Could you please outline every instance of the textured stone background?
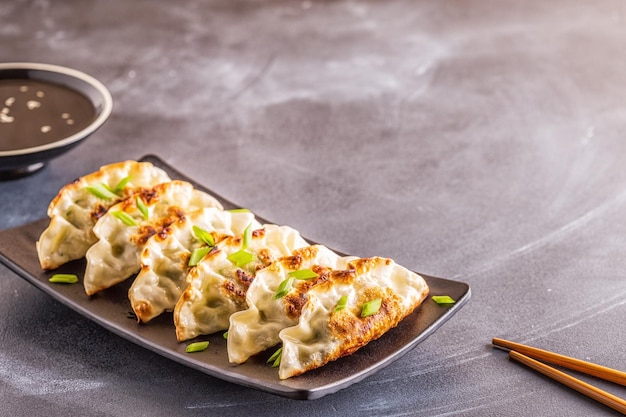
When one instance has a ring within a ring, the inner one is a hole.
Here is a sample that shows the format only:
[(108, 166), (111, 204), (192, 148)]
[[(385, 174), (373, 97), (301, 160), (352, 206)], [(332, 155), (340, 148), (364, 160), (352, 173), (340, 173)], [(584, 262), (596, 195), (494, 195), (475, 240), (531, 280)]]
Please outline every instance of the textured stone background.
[[(216, 192), (270, 220), (298, 228), (303, 235), (352, 255), (386, 255), (417, 271), (470, 283), (473, 299), (450, 322), (403, 358), (361, 383), (314, 402), (296, 402), (219, 381), (159, 357), (104, 330), (35, 289), (2, 265), (0, 268), (0, 399), (2, 415), (100, 415), (104, 416), (217, 415), (462, 415), (467, 416), (612, 415), (607, 409), (511, 362), (489, 346), (492, 336), (505, 337), (618, 368), (624, 365), (626, 291), (624, 246), (626, 93), (626, 5), (617, 1), (323, 1), (75, 1), (13, 1), (0, 3), (0, 61), (37, 61), (73, 67), (97, 77), (111, 90), (115, 104), (111, 119), (87, 141), (32, 176), (0, 184), (0, 230), (43, 218), (48, 203), (62, 185), (107, 163), (154, 153)], [(622, 396), (614, 387), (598, 383)]]

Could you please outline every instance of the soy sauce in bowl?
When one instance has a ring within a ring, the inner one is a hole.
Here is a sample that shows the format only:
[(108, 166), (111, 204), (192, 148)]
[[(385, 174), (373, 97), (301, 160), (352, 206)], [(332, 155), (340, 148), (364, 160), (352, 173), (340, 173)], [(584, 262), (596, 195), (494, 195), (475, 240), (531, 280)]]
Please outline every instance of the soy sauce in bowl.
[(108, 118), (112, 110), (112, 97), (103, 84), (92, 77), (79, 71), (59, 66), (34, 63), (0, 63), (0, 179), (11, 179), (32, 173), (40, 169), (47, 162), (74, 147), (98, 129)]
[(34, 80), (0, 80), (0, 151), (12, 151), (27, 148), (31, 148), (55, 142), (79, 132), (91, 124), (95, 118), (96, 113), (92, 104), (87, 97), (76, 91), (61, 86)]

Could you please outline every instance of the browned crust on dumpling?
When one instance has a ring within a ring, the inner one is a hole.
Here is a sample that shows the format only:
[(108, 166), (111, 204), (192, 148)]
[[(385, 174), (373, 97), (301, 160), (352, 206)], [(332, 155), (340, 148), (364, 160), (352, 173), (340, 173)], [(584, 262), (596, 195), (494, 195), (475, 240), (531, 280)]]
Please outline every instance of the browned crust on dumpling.
[(328, 280), (333, 271), (329, 268), (318, 265), (314, 265), (310, 269), (317, 274), (317, 278), (311, 279), (304, 281), (297, 286), (295, 286), (295, 290), (284, 296), (285, 311), (288, 316), (289, 317), (297, 319), (301, 316), (302, 310), (308, 299), (307, 294), (310, 290), (312, 288), (316, 286), (321, 285)]
[(390, 329), (396, 326), (408, 313), (402, 309), (402, 300), (390, 290), (377, 287), (371, 287), (359, 295), (359, 306), (376, 299), (382, 298), (381, 308), (375, 313), (367, 317), (360, 317), (360, 309), (356, 311), (347, 309), (332, 313), (329, 324), (330, 333), (335, 337), (344, 340), (343, 351), (339, 352), (333, 357), (327, 359), (333, 360), (350, 354), (371, 341), (377, 339)]
[(226, 294), (225, 298), (229, 299), (241, 306), (246, 305), (246, 297), (247, 287), (238, 284), (240, 283), (231, 280), (226, 280), (222, 283), (221, 290)]
[[(177, 223), (181, 223), (186, 221), (185, 212), (182, 208), (172, 205), (167, 208), (167, 214), (159, 219), (153, 224), (141, 225), (135, 234), (131, 237), (131, 241), (138, 247), (143, 247), (151, 237), (156, 235), (162, 240), (166, 239), (171, 233), (171, 226)], [(151, 190), (142, 190), (139, 194), (143, 200), (147, 204), (151, 205), (156, 203), (160, 197), (160, 185)], [(120, 210), (132, 212), (136, 209), (136, 198), (128, 198), (120, 203)]]
[[(332, 338), (342, 340), (341, 348), (324, 358), (324, 364), (349, 355), (353, 353), (370, 342), (379, 338), (391, 329), (395, 327), (418, 307), (427, 295), (427, 290), (421, 299), (408, 309), (404, 306), (401, 298), (396, 295), (390, 288), (376, 287), (369, 287), (364, 291), (358, 294), (358, 301), (352, 309), (347, 308), (343, 310), (331, 312), (328, 327), (329, 332)], [(328, 281), (320, 286), (331, 286), (333, 281), (341, 281), (348, 283), (356, 278), (356, 273), (360, 274), (365, 273), (374, 268), (380, 263), (390, 265), (393, 261), (387, 258), (374, 257), (358, 259), (349, 263), (350, 270), (340, 271), (333, 271)], [(372, 315), (365, 317), (361, 317), (361, 306), (366, 303), (379, 298), (383, 299), (378, 311)], [(320, 363), (312, 363), (311, 365), (302, 369), (290, 376), (296, 376), (313, 369), (320, 367)]]
[[(319, 251), (319, 248), (315, 246), (309, 246), (295, 250), (291, 256), (284, 257), (279, 259), (279, 261), (283, 266), (284, 268), (292, 270), (297, 270), (301, 269), (304, 263), (309, 260), (315, 259)], [(274, 268), (276, 269), (280, 267), (277, 263)]]
[(151, 304), (147, 302), (143, 301), (139, 301), (132, 306), (138, 321), (140, 323), (145, 321), (145, 317), (152, 317), (154, 313)]
[[(99, 170), (81, 177), (68, 184), (61, 188), (55, 197), (50, 201), (48, 208), (48, 214), (50, 215), (52, 211), (64, 194), (84, 187), (90, 184), (96, 184), (104, 182), (110, 171), (130, 171), (131, 167), (141, 163), (131, 160), (114, 163), (101, 167)], [(108, 201), (106, 205), (102, 204), (95, 207), (90, 216), (95, 220), (99, 219), (107, 211), (109, 207), (127, 198), (138, 190), (126, 188), (120, 191), (119, 198)]]
[[(71, 190), (83, 188), (88, 184), (97, 183), (102, 182), (106, 176), (105, 167), (108, 171), (109, 169), (118, 170), (116, 169), (124, 170), (126, 166), (137, 163), (134, 161), (124, 161), (102, 167), (97, 171), (79, 178), (61, 188), (57, 194), (49, 204), (48, 210), (49, 212), (57, 205), (63, 194)], [(118, 199), (121, 200), (127, 196), (122, 196)]]

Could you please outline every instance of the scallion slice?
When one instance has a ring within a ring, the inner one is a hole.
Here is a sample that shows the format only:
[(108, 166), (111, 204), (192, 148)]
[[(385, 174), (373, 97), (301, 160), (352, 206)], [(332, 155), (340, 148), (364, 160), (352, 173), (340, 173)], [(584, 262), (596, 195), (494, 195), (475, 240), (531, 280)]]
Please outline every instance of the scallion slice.
[(347, 295), (343, 295), (338, 301), (334, 310), (336, 312), (338, 312), (344, 310), (347, 304), (348, 298), (348, 296)]
[(214, 246), (215, 244), (213, 237), (210, 232), (207, 231), (199, 227), (194, 225), (192, 228), (194, 236), (199, 240), (209, 246)]
[(233, 213), (239, 213), (250, 212), (250, 210), (245, 208), (239, 208), (237, 209), (230, 209), (225, 211), (227, 211)]
[(302, 270), (297, 270), (289, 272), (288, 275), (296, 279), (303, 280), (307, 280), (318, 277), (318, 274), (313, 271), (314, 270), (308, 269), (300, 269)]
[(204, 341), (200, 342), (194, 342), (187, 345), (185, 351), (188, 353), (200, 352), (205, 350), (207, 349), (209, 345), (209, 341)]
[(132, 177), (129, 176), (125, 177), (114, 187), (112, 191), (117, 194), (120, 194), (121, 192), (131, 179), (131, 178)]
[(190, 257), (188, 264), (188, 266), (196, 266), (212, 248), (208, 246), (204, 246), (199, 248), (194, 249)]
[(272, 363), (272, 367), (274, 368), (279, 366), (281, 361), (283, 348), (279, 347), (270, 357), (266, 362), (267, 363), (273, 362)]
[(254, 255), (251, 253), (244, 250), (240, 250), (227, 256), (228, 259), (235, 264), (238, 268), (242, 268), (246, 265), (254, 260)]
[(370, 301), (363, 304), (361, 311), (361, 317), (367, 317), (372, 315), (376, 313), (380, 309), (382, 302), (382, 298), (378, 298)]
[(228, 331), (224, 332), (222, 336), (223, 336), (223, 338), (227, 340), (228, 338)]
[(128, 226), (137, 226), (137, 223), (134, 218), (127, 213), (123, 211), (119, 210), (121, 211), (112, 211), (111, 214)]
[(432, 298), (434, 302), (441, 305), (444, 304), (453, 304), (457, 302), (451, 297), (447, 295), (433, 295)]
[(291, 277), (282, 281), (279, 286), (274, 296), (274, 299), (278, 299), (284, 297), (290, 290), (293, 284), (294, 279), (295, 278)]
[(95, 196), (101, 199), (106, 200), (110, 200), (115, 199), (120, 197), (112, 191), (109, 187), (104, 184), (100, 183), (101, 184), (96, 184), (85, 186), (86, 190)]
[(139, 210), (142, 214), (143, 218), (148, 221), (149, 216), (149, 212), (147, 207), (140, 196), (138, 195), (136, 198), (136, 205)]
[(254, 260), (254, 255), (246, 250), (251, 239), (252, 232), (251, 229), (252, 223), (250, 223), (244, 231), (242, 238), (242, 246), (240, 250), (227, 256), (228, 259), (232, 262), (238, 267), (241, 268)]
[(49, 282), (54, 283), (74, 284), (78, 282), (78, 276), (74, 274), (55, 274), (49, 278)]
[(250, 223), (246, 228), (244, 231), (243, 236), (242, 249), (241, 247), (242, 252), (243, 250), (247, 249), (248, 246), (251, 239), (252, 232), (251, 228), (252, 224)]

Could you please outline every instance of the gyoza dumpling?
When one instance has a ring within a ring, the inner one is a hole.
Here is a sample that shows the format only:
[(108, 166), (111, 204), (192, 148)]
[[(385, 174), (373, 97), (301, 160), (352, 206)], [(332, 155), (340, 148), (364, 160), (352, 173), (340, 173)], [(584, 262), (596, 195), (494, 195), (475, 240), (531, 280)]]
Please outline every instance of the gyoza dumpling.
[(420, 276), (386, 258), (375, 257), (355, 260), (349, 263), (347, 271), (332, 271), (328, 280), (310, 290), (298, 324), (280, 331), (280, 338), (283, 342), (279, 368), (279, 378), (283, 379), (298, 375), (350, 354), (381, 336), (396, 325), (422, 303), (429, 290), (425, 280)]
[(216, 245), (189, 274), (187, 279), (189, 284), (176, 305), (174, 316), (178, 341), (188, 340), (201, 334), (209, 334), (229, 328), (229, 318), (233, 313), (247, 308), (246, 293), (258, 270), (270, 264), (279, 258), (290, 255), (297, 249), (309, 245), (296, 230), (286, 226), (266, 225), (252, 232), (245, 251), (252, 254), (247, 263), (245, 258), (237, 265), (238, 259), (236, 253), (240, 253), (245, 240), (240, 236), (226, 239)]
[(92, 229), (99, 240), (86, 252), (87, 266), (83, 282), (87, 295), (92, 295), (125, 280), (140, 269), (139, 256), (143, 247), (150, 237), (156, 234), (168, 235), (169, 227), (184, 218), (189, 213), (204, 207), (213, 207), (222, 208), (219, 202), (213, 197), (201, 191), (194, 189), (192, 185), (183, 181), (171, 181), (156, 186), (151, 189), (143, 191), (111, 207), (107, 213), (101, 217)]
[(322, 245), (313, 245), (294, 251), (293, 255), (280, 259), (258, 272), (246, 295), (248, 309), (234, 313), (230, 318), (227, 343), (228, 358), (231, 363), (243, 363), (251, 356), (279, 343), (279, 332), (283, 329), (297, 324), (309, 290), (327, 279), (330, 271), (334, 269), (345, 269), (347, 263), (355, 257), (341, 257)]
[[(131, 306), (140, 322), (147, 322), (167, 310), (172, 310), (186, 286), (186, 277), (190, 267), (190, 258), (195, 249), (196, 257), (228, 236), (241, 235), (248, 226), (254, 229), (261, 227), (252, 212), (226, 211), (216, 208), (204, 208), (191, 213), (170, 227), (171, 233), (165, 236), (157, 234), (151, 237), (142, 250), (140, 258), (141, 270), (135, 279), (129, 291)], [(198, 261), (191, 259), (194, 264)]]
[(50, 224), (40, 237), (36, 245), (41, 267), (45, 269), (54, 269), (69, 261), (82, 258), (88, 249), (97, 239), (91, 230), (98, 219), (112, 206), (140, 189), (149, 188), (170, 180), (164, 171), (147, 162), (126, 161), (100, 167), (99, 171), (86, 175), (63, 187), (49, 205), (47, 214), (51, 219)]

